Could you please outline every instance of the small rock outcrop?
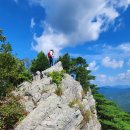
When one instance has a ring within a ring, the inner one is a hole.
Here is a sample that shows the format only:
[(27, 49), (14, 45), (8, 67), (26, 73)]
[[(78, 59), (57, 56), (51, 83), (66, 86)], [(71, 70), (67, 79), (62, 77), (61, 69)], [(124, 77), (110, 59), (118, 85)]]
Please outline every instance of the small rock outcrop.
[(56, 65), (46, 70), (41, 73), (37, 71), (37, 75), (33, 77), (33, 81), (31, 83), (27, 82), (22, 83), (19, 87), (15, 92), (13, 92), (15, 96), (19, 96), (22, 97), (20, 101), (23, 105), (28, 113), (29, 113), (26, 118), (21, 121), (15, 129), (16, 130), (100, 130), (101, 128), (100, 124), (97, 119), (97, 113), (95, 107), (95, 101), (90, 90), (87, 94), (83, 94), (83, 90), (82, 87), (79, 82), (75, 81), (70, 75), (66, 74), (64, 74), (64, 78), (62, 80), (61, 84), (63, 93), (61, 96), (57, 96), (55, 92), (57, 88), (56, 84), (52, 83), (52, 78), (48, 76), (48, 73), (55, 71), (59, 72), (63, 70), (61, 63), (62, 62), (58, 62)]

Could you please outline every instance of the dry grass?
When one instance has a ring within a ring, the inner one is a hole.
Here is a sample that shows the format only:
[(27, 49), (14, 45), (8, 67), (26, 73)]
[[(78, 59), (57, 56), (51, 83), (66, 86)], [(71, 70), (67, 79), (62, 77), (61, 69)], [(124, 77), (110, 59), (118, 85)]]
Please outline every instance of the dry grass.
[(56, 91), (55, 89), (55, 94), (58, 96), (62, 96), (63, 94), (63, 92), (62, 87), (57, 87)]
[(75, 104), (79, 104), (79, 99), (75, 99), (70, 102), (69, 103), (69, 107), (73, 108)]
[(83, 119), (87, 124), (91, 118), (91, 112), (92, 111), (88, 110), (83, 114), (84, 119)]
[[(92, 113), (90, 109), (86, 110), (85, 111), (85, 106), (81, 103), (79, 99), (73, 99), (70, 103), (69, 101), (69, 105), (68, 103), (69, 107), (73, 108), (76, 104), (79, 108), (79, 110), (80, 110), (83, 117), (83, 119), (80, 125), (82, 129), (88, 122), (89, 122), (92, 117)], [(94, 107), (90, 108), (93, 109), (94, 109)], [(92, 109), (92, 111), (93, 111), (93, 110)]]
[(82, 99), (86, 98), (85, 97), (85, 93), (84, 90), (81, 91)]
[(91, 112), (94, 114), (95, 113), (95, 109), (96, 109), (94, 105), (90, 107)]
[(89, 122), (91, 118), (91, 112), (92, 111), (89, 110), (85, 111), (83, 114), (82, 112), (83, 119), (80, 125), (81, 125), (81, 129), (82, 128), (88, 123), (89, 123)]

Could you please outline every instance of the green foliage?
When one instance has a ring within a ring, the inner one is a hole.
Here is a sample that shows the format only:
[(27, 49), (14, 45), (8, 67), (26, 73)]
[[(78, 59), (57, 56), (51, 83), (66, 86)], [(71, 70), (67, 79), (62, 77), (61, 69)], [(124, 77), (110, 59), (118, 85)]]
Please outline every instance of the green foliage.
[(32, 79), (31, 78), (31, 76), (25, 68), (23, 62), (16, 58), (10, 53), (0, 53), (0, 76), (1, 74), (0, 79), (0, 97), (2, 97), (6, 95), (7, 89), (13, 86), (15, 87), (16, 86), (22, 82), (26, 80)]
[[(3, 41), (4, 40), (0, 40), (2, 43), (0, 46), (0, 99), (5, 97), (6, 95), (9, 91), (10, 90), (14, 89), (18, 84), (26, 80), (27, 80), (31, 79), (31, 75), (29, 73), (26, 69), (23, 62), (17, 58), (11, 53), (12, 51), (12, 49), (11, 44), (7, 43), (3, 43)], [(0, 34), (2, 38), (2, 33), (0, 30)]]
[(90, 71), (89, 71), (84, 67), (81, 66), (77, 68), (76, 73), (76, 80), (80, 82), (85, 92), (89, 90), (91, 84), (90, 81), (95, 79), (95, 77), (91, 75), (90, 76)]
[(5, 53), (10, 53), (12, 50), (11, 44), (9, 43), (6, 44), (2, 43), (0, 48), (0, 52)]
[(86, 60), (81, 57), (77, 57), (76, 62), (77, 66), (88, 67), (87, 63), (86, 65)]
[(92, 90), (94, 97), (96, 100), (98, 116), (100, 120), (102, 127), (103, 130), (130, 130), (130, 115), (127, 113), (118, 108), (116, 104), (110, 101), (106, 100), (104, 96), (98, 93), (97, 89), (93, 87)]
[(27, 113), (25, 112), (23, 108), (18, 102), (15, 98), (9, 98), (11, 99), (7, 99), (9, 100), (5, 102), (7, 103), (1, 103), (0, 106), (0, 129), (6, 130), (13, 129), (17, 122), (18, 123), (20, 121), (25, 117)]
[(52, 80), (58, 87), (60, 85), (62, 80), (64, 76), (65, 71), (64, 70), (60, 72), (55, 71), (51, 73), (49, 73), (49, 75), (52, 79)]
[(70, 70), (70, 57), (68, 53), (67, 53), (62, 57), (60, 56), (58, 60), (59, 61), (61, 61), (64, 69), (68, 74)]
[(0, 29), (0, 40), (1, 42), (5, 42), (6, 41), (6, 37), (4, 36), (3, 35), (3, 30)]
[(67, 73), (76, 75), (76, 80), (79, 81), (83, 88), (85, 92), (89, 90), (89, 89), (92, 84), (91, 85), (90, 81), (95, 79), (95, 77), (90, 74), (91, 72), (91, 71), (86, 69), (88, 66), (88, 64), (87, 64), (85, 59), (81, 57), (73, 58), (71, 59), (69, 55), (68, 56), (68, 52), (67, 54), (63, 55), (65, 56), (59, 57), (59, 60), (57, 61), (61, 61), (64, 69), (65, 69)]
[(40, 52), (37, 56), (37, 58), (32, 61), (32, 64), (30, 68), (31, 72), (34, 73), (38, 71), (42, 71), (48, 68), (49, 68), (49, 63), (48, 59), (43, 52)]
[(56, 88), (55, 94), (58, 94), (56, 95), (61, 96), (63, 93), (62, 87), (60, 86), (61, 84), (61, 82), (64, 76), (65, 71), (63, 70), (60, 72), (55, 71), (51, 73), (49, 73), (49, 75), (52, 79), (53, 83), (55, 83), (57, 86), (57, 90)]

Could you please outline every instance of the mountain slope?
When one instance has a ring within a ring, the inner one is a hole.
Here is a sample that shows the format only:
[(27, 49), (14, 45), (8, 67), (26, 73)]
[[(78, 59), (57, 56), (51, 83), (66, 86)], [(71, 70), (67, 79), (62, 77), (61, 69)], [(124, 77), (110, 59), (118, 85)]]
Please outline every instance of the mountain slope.
[[(55, 74), (59, 74), (62, 70), (61, 61), (54, 66), (42, 72), (43, 73), (37, 72), (37, 76), (34, 76), (34, 80), (30, 83), (26, 82), (20, 85), (18, 90), (14, 92), (15, 96), (19, 96), (22, 97), (21, 100), (22, 104), (24, 105), (26, 109), (29, 113), (27, 117), (17, 126), (15, 130), (100, 130), (101, 128), (100, 124), (97, 119), (97, 114), (95, 106), (95, 101), (91, 93), (92, 92), (89, 92), (85, 95), (82, 93), (83, 91), (82, 87), (79, 82), (75, 81), (72, 77), (67, 74), (64, 74), (60, 86), (62, 90), (62, 95), (58, 96), (58, 91), (61, 91), (54, 81), (49, 75), (56, 70)], [(42, 79), (41, 77), (42, 74)], [(58, 90), (57, 92), (55, 91)]]
[(115, 88), (109, 87), (101, 87), (99, 91), (100, 93), (104, 95), (107, 99), (114, 101), (118, 106), (127, 112), (129, 112), (130, 114), (130, 88), (121, 88), (113, 87)]

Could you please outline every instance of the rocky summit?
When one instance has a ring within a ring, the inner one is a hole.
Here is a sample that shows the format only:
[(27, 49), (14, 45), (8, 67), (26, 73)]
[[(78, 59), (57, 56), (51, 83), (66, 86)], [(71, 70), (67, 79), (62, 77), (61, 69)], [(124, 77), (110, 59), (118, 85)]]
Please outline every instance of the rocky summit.
[(33, 81), (31, 82), (25, 82), (20, 85), (19, 85), (17, 90), (13, 92), (14, 95), (20, 97), (20, 101), (25, 108), (28, 113), (28, 114), (25, 119), (24, 119), (16, 126), (15, 130), (100, 130), (101, 126), (97, 118), (97, 114), (95, 106), (95, 101), (92, 94), (90, 89), (86, 94), (83, 91), (82, 87), (79, 82), (75, 81), (75, 79), (69, 75), (68, 74), (64, 74), (64, 76), (61, 82), (62, 95), (58, 96), (56, 93), (57, 86), (49, 75), (49, 73), (56, 72), (60, 72), (63, 70), (61, 62), (59, 62), (52, 67), (42, 72), (37, 72), (35, 76), (33, 76)]

